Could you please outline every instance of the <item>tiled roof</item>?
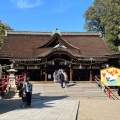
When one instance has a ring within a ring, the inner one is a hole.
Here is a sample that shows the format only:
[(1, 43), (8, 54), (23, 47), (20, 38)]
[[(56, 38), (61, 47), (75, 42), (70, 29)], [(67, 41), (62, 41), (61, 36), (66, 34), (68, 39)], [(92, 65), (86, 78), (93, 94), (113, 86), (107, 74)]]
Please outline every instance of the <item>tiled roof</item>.
[[(14, 31), (8, 31), (5, 37), (4, 36), (4, 41), (0, 51), (0, 55), (4, 55), (3, 54), (11, 56), (13, 58), (32, 58), (40, 56), (47, 53), (50, 50), (54, 48), (55, 47), (39, 48), (37, 47), (40, 46), (49, 41), (52, 36), (52, 32), (40, 32)], [(63, 43), (66, 42), (65, 45), (72, 46), (73, 46), (73, 50), (71, 47), (71, 49), (69, 48), (70, 53), (77, 56), (90, 57), (88, 56), (97, 57), (111, 54), (111, 52), (107, 47), (103, 39), (99, 37), (99, 33), (75, 32), (61, 32), (61, 38), (63, 41)]]

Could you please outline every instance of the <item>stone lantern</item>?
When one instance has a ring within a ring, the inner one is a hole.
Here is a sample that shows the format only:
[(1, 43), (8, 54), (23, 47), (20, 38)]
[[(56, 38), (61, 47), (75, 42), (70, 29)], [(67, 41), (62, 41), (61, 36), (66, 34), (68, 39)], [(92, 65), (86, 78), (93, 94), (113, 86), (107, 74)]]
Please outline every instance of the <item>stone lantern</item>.
[(18, 71), (13, 68), (13, 62), (10, 66), (10, 69), (6, 71), (9, 73), (9, 82), (10, 88), (15, 88), (16, 90), (16, 85), (15, 76), (15, 72), (16, 72)]

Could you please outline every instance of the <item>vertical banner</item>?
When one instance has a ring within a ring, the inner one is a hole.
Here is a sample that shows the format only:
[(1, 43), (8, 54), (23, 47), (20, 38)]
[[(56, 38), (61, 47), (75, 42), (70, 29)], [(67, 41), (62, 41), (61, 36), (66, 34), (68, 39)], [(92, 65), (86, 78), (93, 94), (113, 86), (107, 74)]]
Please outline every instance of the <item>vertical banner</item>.
[(112, 67), (108, 67), (110, 68), (102, 69), (101, 72), (101, 82), (107, 86), (120, 86), (120, 69), (118, 68)]

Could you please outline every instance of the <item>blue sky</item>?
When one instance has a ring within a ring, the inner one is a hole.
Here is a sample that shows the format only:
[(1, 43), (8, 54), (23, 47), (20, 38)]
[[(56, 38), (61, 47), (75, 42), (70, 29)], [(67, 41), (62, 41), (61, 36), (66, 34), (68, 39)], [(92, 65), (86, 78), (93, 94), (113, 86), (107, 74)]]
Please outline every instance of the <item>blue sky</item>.
[(22, 31), (54, 31), (57, 27), (60, 31), (69, 32), (84, 32), (84, 19), (83, 15), (84, 13), (88, 8), (88, 7), (92, 5), (94, 0), (0, 0), (0, 21), (1, 19), (2, 23), (6, 23), (12, 28), (15, 30)]

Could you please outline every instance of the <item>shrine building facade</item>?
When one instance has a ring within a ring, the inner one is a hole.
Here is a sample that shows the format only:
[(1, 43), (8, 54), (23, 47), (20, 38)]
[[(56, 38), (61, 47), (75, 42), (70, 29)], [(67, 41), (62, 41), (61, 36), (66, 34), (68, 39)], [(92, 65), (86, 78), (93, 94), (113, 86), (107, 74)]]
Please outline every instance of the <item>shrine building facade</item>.
[(93, 76), (98, 75), (100, 74), (100, 70), (103, 66), (103, 65), (107, 64), (110, 59), (115, 58), (116, 58), (116, 54), (109, 49), (108, 49), (106, 44), (103, 38), (101, 37), (99, 33), (95, 32), (60, 32), (57, 28), (55, 31), (51, 32), (42, 32), (20, 31), (6, 31), (3, 39), (3, 43), (0, 50), (0, 63), (2, 66), (11, 64), (11, 61), (14, 65), (14, 67), (17, 71), (16, 74), (20, 74), (25, 73), (30, 77), (30, 80), (35, 81), (52, 81), (53, 79), (53, 73), (54, 71), (59, 69), (63, 69), (67, 72), (69, 81), (84, 81), (88, 80), (92, 81)]

